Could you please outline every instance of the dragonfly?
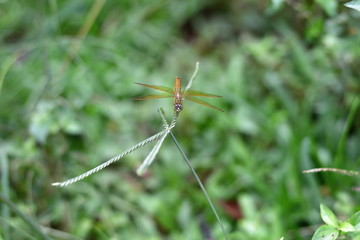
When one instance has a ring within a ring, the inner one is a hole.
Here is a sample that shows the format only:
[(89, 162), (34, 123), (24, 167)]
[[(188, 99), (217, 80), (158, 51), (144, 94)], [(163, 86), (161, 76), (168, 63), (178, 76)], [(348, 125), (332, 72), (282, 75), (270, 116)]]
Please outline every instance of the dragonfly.
[(175, 77), (174, 88), (158, 85), (151, 85), (140, 83), (135, 82), (135, 84), (154, 89), (159, 90), (166, 93), (152, 94), (134, 98), (132, 100), (142, 100), (162, 98), (174, 98), (174, 108), (175, 112), (179, 113), (183, 108), (183, 99), (188, 100), (202, 105), (219, 111), (224, 112), (224, 111), (204, 101), (195, 97), (209, 97), (216, 98), (223, 97), (217, 95), (205, 93), (200, 91), (190, 90), (182, 91), (181, 86), (181, 81), (179, 77)]

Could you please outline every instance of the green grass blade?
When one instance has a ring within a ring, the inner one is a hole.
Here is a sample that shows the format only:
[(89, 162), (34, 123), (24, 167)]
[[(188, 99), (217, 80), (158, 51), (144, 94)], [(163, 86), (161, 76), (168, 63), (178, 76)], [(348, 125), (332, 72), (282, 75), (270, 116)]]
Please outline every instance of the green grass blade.
[(16, 56), (12, 56), (6, 60), (2, 65), (0, 73), (0, 92), (1, 94), (1, 90), (5, 79), (5, 77), (7, 73), (11, 67), (15, 62), (17, 58)]
[(147, 169), (152, 163), (154, 160), (161, 147), (161, 146), (167, 135), (167, 133), (165, 133), (162, 137), (156, 144), (149, 154), (147, 156), (143, 162), (137, 170), (136, 172), (140, 177)]
[(12, 201), (7, 197), (1, 193), (0, 194), (0, 202), (1, 202), (5, 204), (13, 211), (25, 221), (34, 231), (36, 233), (41, 237), (41, 239), (49, 240), (52, 238), (50, 238), (45, 234), (41, 228), (41, 227), (37, 222), (26, 215), (16, 207), (16, 205), (12, 203)]
[[(0, 151), (0, 155), (1, 175), (1, 186), (2, 192), (7, 198), (10, 194), (9, 187), (9, 167), (8, 160), (6, 154), (2, 148)], [(9, 208), (5, 205), (3, 205), (1, 209), (1, 215), (5, 222), (10, 222), (10, 215)], [(9, 227), (7, 224), (3, 229), (3, 234), (4, 240), (8, 240), (9, 238)]]
[(360, 97), (355, 97), (351, 106), (351, 107), (343, 133), (339, 142), (339, 143), (335, 160), (335, 167), (341, 167), (342, 164), (341, 163), (344, 159), (346, 142), (351, 126), (355, 118), (356, 114), (357, 111), (360, 106)]
[(195, 79), (198, 73), (199, 67), (199, 62), (196, 62), (196, 65), (195, 70), (189, 82), (184, 91), (185, 92), (189, 89), (191, 88), (193, 80)]

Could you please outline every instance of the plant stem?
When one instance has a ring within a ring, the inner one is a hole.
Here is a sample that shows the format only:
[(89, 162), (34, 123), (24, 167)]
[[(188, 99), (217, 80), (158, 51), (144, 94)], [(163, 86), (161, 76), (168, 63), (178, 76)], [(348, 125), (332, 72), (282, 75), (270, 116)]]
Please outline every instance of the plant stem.
[(16, 207), (16, 205), (11, 202), (11, 200), (1, 193), (0, 194), (0, 202), (2, 202), (8, 206), (11, 209), (25, 221), (34, 231), (38, 233), (41, 238), (46, 240), (50, 240), (50, 238), (46, 235), (45, 234), (39, 225), (32, 219), (27, 216)]
[(170, 131), (169, 135), (170, 134), (172, 138), (180, 152), (183, 158), (190, 169), (192, 173), (197, 181), (207, 200), (213, 211), (218, 221), (224, 236), (226, 240), (228, 240), (228, 238), (226, 232), (218, 214), (207, 192), (200, 179), (192, 166), (191, 162), (190, 162), (182, 149), (176, 139), (172, 132)]
[(189, 89), (191, 88), (193, 80), (195, 79), (198, 73), (199, 69), (199, 62), (196, 62), (195, 70), (189, 82), (184, 91), (185, 92)]
[[(7, 154), (4, 149), (0, 149), (0, 154), (1, 184), (2, 192), (5, 196), (9, 196), (10, 195), (9, 184), (9, 165), (8, 161)], [(1, 216), (5, 222), (10, 222), (10, 213), (9, 208), (5, 205), (3, 205), (1, 209)], [(3, 234), (4, 240), (9, 240), (10, 233), (9, 232), (9, 226), (5, 225), (3, 229)]]
[(340, 167), (341, 165), (341, 161), (344, 161), (345, 149), (346, 141), (353, 121), (354, 121), (357, 111), (360, 106), (360, 99), (357, 95), (357, 97), (355, 97), (351, 105), (350, 111), (348, 115), (346, 123), (341, 137), (338, 145), (337, 152), (335, 158), (335, 167)]

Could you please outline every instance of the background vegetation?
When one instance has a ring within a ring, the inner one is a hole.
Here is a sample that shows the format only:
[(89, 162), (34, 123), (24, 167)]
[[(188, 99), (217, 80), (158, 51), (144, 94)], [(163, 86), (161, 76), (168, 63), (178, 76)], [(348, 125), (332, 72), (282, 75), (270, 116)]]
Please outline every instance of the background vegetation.
[(203, 195), (172, 141), (166, 139), (155, 162), (143, 178), (136, 176), (135, 171), (152, 146), (142, 148), (121, 161), (82, 181), (66, 188), (52, 188), (51, 183), (71, 178), (103, 162), (160, 130), (161, 122), (156, 109), (162, 106), (172, 116), (172, 101), (168, 99), (133, 102), (130, 98), (151, 92), (132, 83), (137, 82), (172, 86), (175, 76), (179, 76), (186, 82), (192, 74), (196, 61), (200, 61), (200, 72), (192, 88), (225, 96), (211, 103), (225, 109), (224, 113), (186, 102), (174, 132), (207, 188), (232, 239), (310, 239), (316, 228), (322, 224), (319, 212), (320, 203), (327, 205), (340, 219), (347, 218), (359, 209), (359, 193), (351, 189), (359, 185), (359, 178), (330, 173), (302, 174), (303, 170), (318, 167), (332, 167), (357, 170), (360, 162), (360, 117), (356, 102), (359, 95), (360, 37), (359, 13), (334, 0), (300, 1), (231, 1), (108, 0), (46, 1), (6, 0), (0, 2), (0, 151), (2, 196), (7, 196), (19, 213), (1, 203), (0, 234), (5, 239), (40, 239), (40, 235), (21, 217), (21, 213), (29, 217), (34, 224), (40, 224), (49, 239), (223, 239), (222, 233)]

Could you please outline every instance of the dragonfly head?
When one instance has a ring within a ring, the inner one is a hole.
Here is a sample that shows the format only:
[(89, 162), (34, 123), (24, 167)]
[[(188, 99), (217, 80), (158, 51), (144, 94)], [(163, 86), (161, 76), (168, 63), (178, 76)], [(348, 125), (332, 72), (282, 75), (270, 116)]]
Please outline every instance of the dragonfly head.
[(178, 114), (183, 108), (182, 104), (174, 104), (174, 109)]

